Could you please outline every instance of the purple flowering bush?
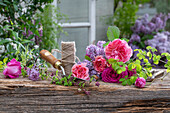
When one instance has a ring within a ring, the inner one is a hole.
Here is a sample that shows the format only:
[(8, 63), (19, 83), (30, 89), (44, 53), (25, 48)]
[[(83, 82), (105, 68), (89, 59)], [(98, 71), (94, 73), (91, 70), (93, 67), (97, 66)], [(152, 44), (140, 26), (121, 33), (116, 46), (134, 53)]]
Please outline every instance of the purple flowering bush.
[(170, 45), (169, 47), (170, 40), (170, 36), (168, 31), (164, 31), (164, 28), (165, 30), (167, 20), (170, 19), (170, 14), (166, 15), (165, 15), (161, 13), (156, 15), (149, 21), (149, 16), (150, 15), (146, 14), (141, 18), (137, 19), (134, 25), (131, 29), (133, 32), (130, 39), (128, 43), (132, 48), (133, 50), (141, 48), (142, 49), (146, 50), (146, 46), (148, 46), (155, 47), (158, 51), (157, 50), (156, 54), (160, 54), (159, 55), (164, 52), (170, 52)]

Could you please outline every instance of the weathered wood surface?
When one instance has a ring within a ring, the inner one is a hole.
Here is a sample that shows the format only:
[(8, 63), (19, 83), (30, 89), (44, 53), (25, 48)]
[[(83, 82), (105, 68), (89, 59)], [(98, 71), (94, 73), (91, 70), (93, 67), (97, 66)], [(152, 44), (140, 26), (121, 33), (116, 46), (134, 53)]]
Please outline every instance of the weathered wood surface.
[(126, 113), (130, 112), (137, 113), (151, 113), (149, 112), (158, 113), (170, 113), (170, 75), (167, 75), (162, 82), (160, 79), (155, 80), (152, 84), (148, 84), (145, 88), (141, 89), (136, 88), (131, 86), (123, 86), (115, 84), (100, 82), (101, 85), (99, 87), (92, 85), (87, 88), (91, 91), (91, 95), (88, 96), (77, 92), (77, 87), (71, 87), (61, 86), (50, 84), (50, 81), (39, 81), (35, 82), (27, 79), (28, 78), (6, 79), (0, 79), (0, 113), (30, 113), (57, 113), (63, 112), (70, 113), (83, 112), (94, 113), (92, 112), (98, 113), (119, 112)]

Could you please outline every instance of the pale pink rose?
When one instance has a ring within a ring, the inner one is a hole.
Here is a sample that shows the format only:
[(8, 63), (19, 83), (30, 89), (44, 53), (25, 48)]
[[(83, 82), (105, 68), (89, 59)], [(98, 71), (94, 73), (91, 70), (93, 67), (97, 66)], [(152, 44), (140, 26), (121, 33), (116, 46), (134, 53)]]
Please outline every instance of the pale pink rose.
[(7, 77), (9, 77), (13, 79), (14, 78), (20, 77), (19, 76), (21, 73), (21, 66), (20, 62), (16, 61), (16, 59), (12, 59), (11, 61), (7, 63), (7, 67), (3, 72), (3, 74)]
[(124, 63), (128, 61), (129, 61), (129, 60), (132, 55), (132, 50), (131, 48), (125, 40), (115, 39), (115, 40), (109, 43), (105, 48), (105, 54), (107, 59), (113, 58), (114, 59), (119, 59), (119, 62), (124, 62)]
[(100, 72), (104, 72), (103, 71), (107, 66), (107, 60), (106, 62), (105, 58), (102, 57), (104, 56), (97, 56), (96, 58), (95, 56), (95, 61), (93, 61), (94, 69), (99, 72), (102, 73)]
[(79, 78), (85, 80), (90, 80), (89, 73), (88, 75), (89, 70), (86, 66), (86, 63), (82, 63), (80, 64), (75, 64), (72, 68), (72, 75), (77, 78)]

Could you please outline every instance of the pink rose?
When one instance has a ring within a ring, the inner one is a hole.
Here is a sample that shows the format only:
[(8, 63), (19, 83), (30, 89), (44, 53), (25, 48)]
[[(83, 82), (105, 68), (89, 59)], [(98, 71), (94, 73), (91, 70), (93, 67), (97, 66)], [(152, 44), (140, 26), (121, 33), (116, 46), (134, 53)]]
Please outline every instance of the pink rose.
[(15, 78), (19, 77), (19, 76), (21, 73), (21, 66), (20, 62), (16, 61), (16, 59), (12, 59), (11, 61), (7, 63), (7, 67), (3, 72), (3, 73), (7, 78), (7, 76), (11, 78)]
[(85, 80), (90, 80), (89, 73), (88, 75), (89, 70), (86, 66), (86, 63), (82, 63), (80, 64), (75, 64), (72, 68), (72, 75), (77, 78), (79, 78)]
[(142, 77), (138, 77), (140, 78), (137, 78), (135, 82), (135, 86), (139, 88), (143, 88), (145, 86), (146, 82), (146, 80)]
[(129, 61), (129, 60), (132, 55), (132, 50), (130, 46), (128, 46), (128, 43), (126, 41), (118, 39), (115, 39), (115, 40), (109, 43), (105, 48), (105, 54), (107, 59), (113, 58), (114, 59), (119, 59), (119, 62), (124, 62), (124, 63), (128, 61)]
[(93, 61), (94, 69), (99, 72), (103, 72), (103, 71), (107, 66), (107, 60), (106, 62), (105, 58), (102, 57), (104, 56), (97, 56), (96, 58), (95, 56), (95, 61)]
[(111, 67), (109, 67), (105, 69), (102, 73), (101, 78), (102, 76), (102, 81), (112, 83), (120, 83), (119, 80), (119, 79), (124, 78), (127, 74), (128, 76), (128, 74), (127, 70), (121, 73), (122, 74), (117, 74), (116, 70), (115, 72), (114, 69)]

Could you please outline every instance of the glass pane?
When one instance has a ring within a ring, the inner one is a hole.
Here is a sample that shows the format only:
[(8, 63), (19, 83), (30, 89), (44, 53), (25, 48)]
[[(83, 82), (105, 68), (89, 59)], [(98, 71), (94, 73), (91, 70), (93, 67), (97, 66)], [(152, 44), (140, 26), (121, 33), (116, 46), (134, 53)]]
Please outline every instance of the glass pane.
[(61, 3), (58, 4), (59, 8), (60, 6), (61, 13), (62, 13), (68, 16), (69, 20), (69, 22), (88, 22), (89, 20), (89, 0), (61, 0)]

